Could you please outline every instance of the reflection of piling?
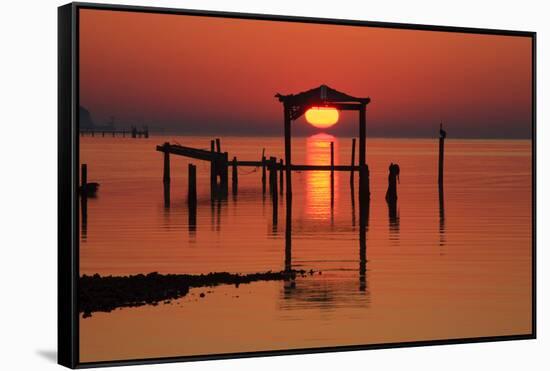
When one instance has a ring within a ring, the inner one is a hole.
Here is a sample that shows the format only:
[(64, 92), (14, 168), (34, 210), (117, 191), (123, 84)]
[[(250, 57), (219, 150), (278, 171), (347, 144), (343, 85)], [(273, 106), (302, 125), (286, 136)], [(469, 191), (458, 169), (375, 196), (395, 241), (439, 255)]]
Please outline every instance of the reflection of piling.
[(290, 272), (292, 269), (292, 201), (291, 197), (289, 197), (287, 192), (286, 214), (285, 237), (285, 272)]
[(331, 206), (333, 206), (334, 198), (334, 142), (331, 141), (330, 144), (330, 184), (331, 190), (330, 188), (331, 194)]
[(359, 231), (359, 283), (360, 281), (359, 287), (360, 291), (366, 291), (366, 274), (367, 254), (367, 250), (366, 235), (367, 231), (370, 208), (370, 202), (364, 202), (360, 204), (359, 213), (359, 222), (360, 226)]

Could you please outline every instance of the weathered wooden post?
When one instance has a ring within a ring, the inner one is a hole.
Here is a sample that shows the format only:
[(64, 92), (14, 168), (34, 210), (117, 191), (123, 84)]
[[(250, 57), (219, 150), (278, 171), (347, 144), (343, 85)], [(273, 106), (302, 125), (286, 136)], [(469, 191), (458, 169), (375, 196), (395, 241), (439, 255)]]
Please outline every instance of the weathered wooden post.
[(82, 194), (85, 194), (85, 191), (87, 187), (87, 164), (82, 164), (81, 167), (81, 186)]
[(221, 143), (220, 138), (216, 138), (215, 140), (216, 144), (217, 153), (221, 153)]
[(350, 182), (350, 184), (354, 185), (354, 174), (355, 158), (355, 154), (356, 138), (352, 138), (351, 160)]
[(169, 147), (169, 143), (165, 141), (163, 150), (164, 156), (164, 163), (163, 176), (163, 180), (164, 184), (170, 184), (170, 160)]
[(280, 159), (279, 164), (279, 178), (280, 176), (279, 183), (280, 192), (282, 195), (283, 191), (283, 187), (284, 179), (283, 173), (284, 175), (284, 169), (283, 159)]
[(212, 201), (215, 197), (217, 185), (217, 170), (216, 166), (217, 162), (215, 154), (215, 144), (214, 140), (211, 140), (210, 145), (211, 158), (210, 159), (210, 175), (211, 197)]
[(274, 157), (270, 157), (269, 162), (269, 189), (270, 195), (273, 195), (273, 193), (277, 193), (276, 189), (277, 187), (277, 179), (276, 162), (276, 158)]
[(274, 232), (276, 230), (278, 222), (278, 201), (277, 178), (277, 161), (275, 157), (270, 157), (270, 191), (272, 198), (272, 207), (273, 215), (272, 219)]
[(220, 166), (221, 170), (220, 173), (220, 185), (224, 195), (228, 195), (228, 164), (229, 166), (228, 153), (224, 152), (220, 160), (221, 164)]
[(265, 151), (265, 147), (262, 151), (262, 192), (265, 193), (265, 189), (266, 173), (266, 166)]
[(366, 165), (366, 104), (361, 104), (359, 111), (360, 130), (359, 147), (359, 181), (360, 179), (359, 196), (361, 205), (366, 202), (370, 199), (369, 178), (369, 173), (368, 168)]
[(286, 185), (287, 203), (292, 195), (291, 167), (292, 166), (291, 155), (291, 125), (290, 106), (289, 108), (285, 102), (284, 105), (284, 123), (285, 145), (285, 153), (286, 175)]
[(438, 178), (438, 184), (440, 191), (443, 187), (443, 182), (444, 160), (444, 144), (446, 136), (446, 132), (442, 127), (442, 123), (440, 123), (440, 127), (439, 148), (439, 157)]
[(398, 164), (391, 163), (389, 167), (388, 183), (388, 187), (385, 198), (388, 203), (395, 203), (398, 197), (397, 194), (397, 181), (398, 183), (400, 169)]
[(196, 176), (196, 166), (192, 164), (188, 164), (188, 205), (190, 210), (192, 209), (196, 209), (197, 203), (197, 199)]
[(232, 164), (232, 188), (233, 194), (236, 194), (238, 185), (238, 177), (237, 158), (235, 157), (233, 157)]

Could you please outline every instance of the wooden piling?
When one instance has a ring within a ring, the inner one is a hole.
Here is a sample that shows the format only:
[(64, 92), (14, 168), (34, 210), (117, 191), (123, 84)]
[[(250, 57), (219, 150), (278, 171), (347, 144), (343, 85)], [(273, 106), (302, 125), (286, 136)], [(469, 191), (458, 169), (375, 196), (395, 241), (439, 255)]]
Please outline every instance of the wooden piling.
[(272, 195), (277, 192), (277, 177), (276, 162), (276, 158), (274, 157), (270, 157), (269, 162), (269, 189), (270, 195)]
[(232, 188), (233, 194), (235, 194), (237, 190), (238, 182), (238, 177), (237, 158), (235, 157), (233, 157), (232, 164)]
[[(215, 197), (217, 185), (217, 177), (216, 160), (212, 159), (210, 161), (210, 176), (211, 196), (212, 201)], [(210, 145), (210, 151), (212, 155), (214, 154), (215, 150), (215, 144), (214, 140), (211, 140)]]
[(354, 185), (354, 172), (355, 158), (355, 154), (356, 138), (352, 138), (351, 160), (350, 181), (350, 184)]
[(220, 186), (225, 196), (228, 192), (228, 162), (229, 164), (228, 157), (228, 153), (224, 151), (223, 155), (223, 159), (221, 161), (220, 168), (221, 166), (220, 175)]
[(192, 164), (188, 164), (188, 205), (190, 209), (192, 208), (196, 208), (197, 202), (197, 198), (196, 175), (196, 166)]
[(280, 159), (279, 164), (279, 185), (281, 195), (283, 191), (284, 175), (284, 171), (283, 166), (284, 168), (283, 159)]
[(443, 182), (444, 162), (444, 144), (446, 136), (446, 132), (442, 129), (442, 124), (440, 124), (439, 150), (439, 156), (438, 177), (438, 184), (440, 191), (443, 187)]
[(359, 177), (360, 181), (359, 194), (360, 202), (365, 201), (370, 199), (369, 179), (369, 173), (368, 169), (366, 165), (366, 105), (362, 104), (359, 110), (360, 131), (359, 146)]
[(221, 153), (221, 143), (220, 138), (216, 138), (215, 140), (216, 144), (216, 147), (217, 153)]
[(163, 180), (164, 184), (169, 184), (170, 182), (170, 155), (168, 149), (169, 143), (166, 142), (164, 145), (165, 148), (164, 153), (164, 163)]
[(287, 201), (291, 197), (292, 193), (291, 170), (292, 163), (291, 158), (291, 124), (290, 107), (287, 107), (287, 104), (284, 104), (284, 117), (285, 153), (286, 175), (286, 187)]
[(263, 149), (262, 154), (262, 160), (261, 158), (262, 166), (262, 190), (264, 194), (266, 190), (266, 158), (264, 154), (265, 153), (265, 149)]
[(87, 164), (82, 164), (81, 167), (81, 189), (83, 190), (82, 194), (85, 194), (85, 190), (87, 186)]

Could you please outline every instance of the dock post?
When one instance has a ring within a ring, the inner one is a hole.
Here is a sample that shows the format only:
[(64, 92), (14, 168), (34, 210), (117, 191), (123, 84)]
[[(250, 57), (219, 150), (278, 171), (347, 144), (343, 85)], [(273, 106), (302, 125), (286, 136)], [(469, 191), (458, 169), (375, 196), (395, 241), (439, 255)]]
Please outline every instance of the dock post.
[(164, 143), (164, 163), (163, 180), (164, 184), (170, 184), (170, 157), (168, 149), (169, 145), (168, 141), (167, 143)]
[(276, 158), (274, 157), (270, 157), (269, 162), (269, 187), (270, 195), (272, 195), (277, 192), (277, 179), (276, 162)]
[(266, 187), (266, 158), (264, 154), (265, 152), (265, 148), (262, 152), (262, 191), (265, 195)]
[(221, 143), (220, 138), (216, 138), (215, 140), (216, 144), (216, 147), (217, 153), (221, 153)]
[(287, 201), (291, 198), (292, 194), (291, 169), (292, 164), (291, 159), (291, 124), (290, 107), (287, 106), (287, 104), (284, 104), (284, 123), (285, 145), (285, 153), (286, 175), (286, 187)]
[(440, 190), (442, 190), (443, 186), (443, 182), (444, 162), (444, 144), (446, 136), (446, 132), (444, 131), (442, 127), (442, 122), (440, 125), (439, 150), (439, 156), (438, 177), (438, 185)]
[(233, 194), (236, 194), (237, 193), (238, 181), (238, 177), (237, 158), (235, 157), (233, 157), (232, 164), (232, 188)]
[(284, 173), (284, 169), (283, 159), (280, 159), (279, 164), (279, 178), (280, 176), (279, 183), (280, 192), (281, 194), (283, 193)]
[(192, 164), (188, 164), (188, 205), (191, 212), (192, 209), (196, 209), (197, 201), (196, 175), (196, 166)]
[(354, 174), (355, 158), (355, 154), (356, 138), (352, 138), (351, 160), (350, 182), (350, 184), (354, 185)]
[(359, 111), (360, 126), (359, 151), (359, 182), (360, 180), (359, 194), (360, 202), (361, 206), (370, 199), (369, 180), (369, 171), (366, 165), (366, 105), (362, 104)]
[(85, 190), (87, 186), (87, 164), (82, 164), (81, 167), (81, 189), (83, 190), (82, 194), (85, 194)]
[(210, 161), (210, 175), (211, 197), (212, 201), (215, 197), (217, 185), (217, 171), (216, 164), (217, 162), (215, 154), (215, 144), (214, 140), (211, 140), (210, 145), (211, 158)]
[(221, 163), (222, 161), (221, 168), (220, 179), (221, 187), (224, 193), (224, 195), (227, 195), (228, 191), (228, 162), (229, 164), (228, 157), (228, 153), (224, 152), (222, 156)]

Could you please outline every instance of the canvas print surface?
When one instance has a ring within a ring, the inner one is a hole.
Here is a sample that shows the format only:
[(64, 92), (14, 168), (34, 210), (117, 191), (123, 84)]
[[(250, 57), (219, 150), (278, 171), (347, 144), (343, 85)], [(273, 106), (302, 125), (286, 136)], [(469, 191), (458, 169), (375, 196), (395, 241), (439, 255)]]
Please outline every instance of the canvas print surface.
[(80, 362), (88, 362), (364, 345), (528, 334), (532, 333), (532, 39), (527, 37), (228, 18), (92, 9), (79, 9), (79, 146), (80, 184), (78, 309)]

